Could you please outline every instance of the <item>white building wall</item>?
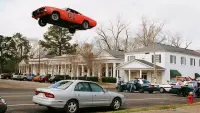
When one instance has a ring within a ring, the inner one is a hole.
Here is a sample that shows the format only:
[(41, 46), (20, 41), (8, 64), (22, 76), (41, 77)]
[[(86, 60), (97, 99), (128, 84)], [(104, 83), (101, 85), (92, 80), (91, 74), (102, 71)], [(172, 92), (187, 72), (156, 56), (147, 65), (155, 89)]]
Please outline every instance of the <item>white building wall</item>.
[[(167, 59), (165, 63), (166, 63), (166, 67), (165, 68), (169, 71), (170, 69), (174, 69), (179, 71), (182, 75), (184, 77), (188, 77), (188, 76), (192, 78), (193, 78), (196, 76), (193, 74), (198, 73), (200, 74), (200, 67), (199, 63), (200, 57), (196, 56), (188, 55), (177, 53), (171, 53), (167, 52), (166, 55), (166, 59)], [(171, 64), (170, 61), (170, 55), (172, 55), (176, 56), (176, 64)], [(186, 57), (186, 65), (181, 65), (181, 57)], [(190, 58), (194, 58), (195, 60), (195, 66), (191, 66), (190, 63)]]

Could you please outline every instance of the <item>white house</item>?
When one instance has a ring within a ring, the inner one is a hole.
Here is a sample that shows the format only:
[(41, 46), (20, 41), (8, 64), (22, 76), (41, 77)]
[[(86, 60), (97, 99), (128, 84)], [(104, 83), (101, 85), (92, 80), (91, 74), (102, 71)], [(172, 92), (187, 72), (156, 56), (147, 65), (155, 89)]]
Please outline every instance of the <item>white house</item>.
[(48, 55), (43, 57), (39, 59), (37, 58), (33, 59), (29, 59), (28, 61), (23, 60), (23, 61), (19, 63), (19, 73), (28, 73), (35, 74), (35, 75), (39, 73), (41, 75), (51, 74), (52, 75), (61, 75), (80, 76), (96, 76), (100, 77), (101, 75), (107, 77), (117, 77), (117, 74), (120, 72), (116, 70), (117, 65), (118, 66), (124, 62), (124, 53), (119, 51), (103, 50), (102, 50), (94, 60), (93, 63), (92, 70), (91, 70), (87, 68), (87, 64), (84, 59), (81, 55), (70, 55), (54, 56), (50, 56)]
[[(157, 83), (167, 83), (168, 79), (173, 81), (177, 76), (189, 77), (188, 76), (192, 78), (199, 77), (200, 71), (200, 53), (193, 50), (186, 49), (184, 48), (180, 48), (162, 44), (155, 44), (155, 53), (157, 77), (156, 80)], [(116, 69), (120, 71), (119, 75), (124, 81), (128, 81), (134, 78), (144, 78), (152, 82), (154, 81), (153, 75), (154, 71), (154, 66), (153, 62), (154, 58), (154, 50), (152, 45), (150, 45), (150, 46), (135, 50), (131, 52), (125, 53), (125, 58), (124, 63), (117, 67)]]

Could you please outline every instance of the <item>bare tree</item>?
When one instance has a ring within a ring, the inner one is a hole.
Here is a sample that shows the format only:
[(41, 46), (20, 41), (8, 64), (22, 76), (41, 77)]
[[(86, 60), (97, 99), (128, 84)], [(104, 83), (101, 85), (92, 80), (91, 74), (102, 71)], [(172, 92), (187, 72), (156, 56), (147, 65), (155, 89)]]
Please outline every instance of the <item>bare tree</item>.
[(150, 23), (151, 22), (143, 17), (142, 20), (141, 28), (140, 29), (138, 34), (137, 32), (137, 37), (136, 37), (143, 46), (148, 46), (148, 45), (153, 43), (155, 39), (155, 42), (160, 43), (164, 42), (166, 40), (165, 37), (162, 36), (162, 28), (163, 30), (164, 23), (158, 23), (154, 22)]
[(106, 28), (102, 25), (101, 24), (98, 28), (97, 26), (97, 30), (96, 32), (98, 36), (96, 38), (97, 41), (96, 41), (100, 48), (111, 50), (121, 50), (121, 49), (123, 50), (127, 48), (128, 47), (123, 45), (124, 48), (121, 48), (121, 42), (125, 40), (126, 40), (124, 44), (127, 44), (129, 38), (130, 38), (129, 36), (125, 38), (124, 38), (127, 34), (128, 36), (128, 29), (129, 31), (128, 26), (129, 24), (123, 21), (122, 22), (121, 16), (117, 16), (116, 24), (115, 24), (110, 21), (109, 22), (109, 26), (110, 27)]

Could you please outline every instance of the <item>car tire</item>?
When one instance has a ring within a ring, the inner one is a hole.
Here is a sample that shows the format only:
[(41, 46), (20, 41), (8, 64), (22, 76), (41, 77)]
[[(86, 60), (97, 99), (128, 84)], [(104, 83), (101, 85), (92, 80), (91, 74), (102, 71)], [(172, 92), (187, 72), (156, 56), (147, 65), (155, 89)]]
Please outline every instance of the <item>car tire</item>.
[(144, 89), (143, 91), (142, 87), (139, 91), (139, 93), (144, 93)]
[(155, 91), (148, 91), (149, 93), (153, 93)]
[(82, 26), (82, 27), (84, 30), (89, 29), (89, 22), (87, 21), (83, 21)]
[(60, 14), (57, 12), (53, 12), (51, 15), (51, 19), (54, 21), (56, 21), (60, 20)]
[[(77, 113), (79, 110), (79, 105), (77, 101), (75, 100), (69, 100), (65, 106), (64, 108), (65, 112), (66, 113)], [(72, 110), (72, 108), (73, 108), (73, 109)]]
[(165, 91), (165, 89), (164, 88), (160, 88), (160, 93), (164, 93)]
[(73, 34), (76, 32), (76, 29), (70, 28), (69, 27), (69, 31), (72, 35)]
[(112, 110), (119, 110), (121, 106), (122, 102), (121, 104), (121, 99), (119, 98), (114, 98), (110, 106)]
[(38, 21), (38, 24), (42, 27), (46, 26), (47, 24), (47, 22), (43, 19), (40, 18)]

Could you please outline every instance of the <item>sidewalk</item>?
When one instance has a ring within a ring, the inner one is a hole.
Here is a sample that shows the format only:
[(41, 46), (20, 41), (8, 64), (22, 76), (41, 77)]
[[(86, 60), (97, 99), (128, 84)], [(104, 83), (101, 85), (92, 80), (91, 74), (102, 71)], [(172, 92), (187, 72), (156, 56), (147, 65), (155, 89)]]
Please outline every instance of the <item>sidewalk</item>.
[(135, 112), (136, 113), (200, 113), (200, 105), (195, 105), (197, 106), (187, 106), (179, 108), (166, 110), (153, 110), (149, 111)]

